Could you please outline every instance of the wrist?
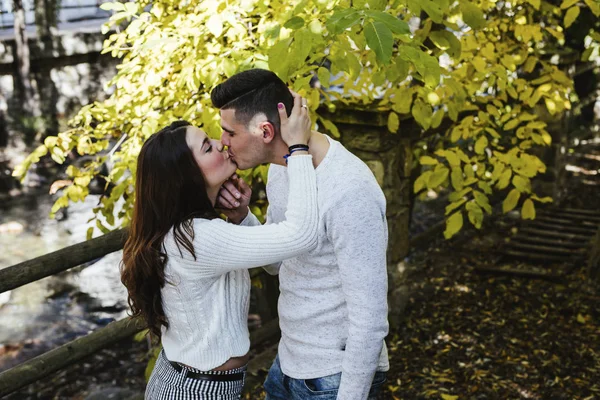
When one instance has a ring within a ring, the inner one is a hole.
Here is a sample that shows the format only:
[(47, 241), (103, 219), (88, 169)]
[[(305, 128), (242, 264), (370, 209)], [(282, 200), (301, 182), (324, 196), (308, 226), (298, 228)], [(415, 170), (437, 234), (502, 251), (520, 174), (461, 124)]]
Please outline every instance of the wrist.
[(246, 208), (243, 210), (238, 211), (234, 212), (231, 216), (228, 216), (228, 221), (234, 224), (238, 225), (242, 223), (247, 217), (248, 215), (248, 207), (244, 207)]
[(295, 154), (300, 154), (300, 155), (304, 154), (304, 155), (308, 154), (309, 147), (305, 144), (295, 144), (288, 147), (288, 154), (284, 156), (284, 158), (287, 164), (287, 161), (288, 157), (292, 156)]

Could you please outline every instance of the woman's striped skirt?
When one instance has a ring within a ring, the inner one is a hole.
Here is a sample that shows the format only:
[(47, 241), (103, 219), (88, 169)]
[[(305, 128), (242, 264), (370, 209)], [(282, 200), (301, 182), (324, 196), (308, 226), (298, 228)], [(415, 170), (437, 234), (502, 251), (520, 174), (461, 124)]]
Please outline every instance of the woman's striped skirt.
[[(210, 371), (206, 372), (183, 366), (180, 372), (172, 365), (162, 350), (159, 355), (147, 386), (145, 396), (145, 400), (208, 400), (212, 399), (225, 400), (237, 400), (241, 398), (241, 393), (244, 383), (246, 372), (246, 366), (228, 371)], [(241, 379), (229, 380), (226, 375), (241, 374)], [(193, 377), (194, 373), (209, 376), (203, 379)], [(211, 380), (211, 375), (217, 376), (215, 380)]]

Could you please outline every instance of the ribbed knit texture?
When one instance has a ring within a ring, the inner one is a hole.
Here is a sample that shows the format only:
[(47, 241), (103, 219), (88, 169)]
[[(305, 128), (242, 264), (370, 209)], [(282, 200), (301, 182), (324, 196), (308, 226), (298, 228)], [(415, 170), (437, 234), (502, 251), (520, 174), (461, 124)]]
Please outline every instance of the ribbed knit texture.
[[(386, 255), (388, 236), (385, 198), (369, 167), (339, 143), (329, 138), (331, 145), (326, 156), (316, 169), (318, 194), (319, 218), (318, 244), (316, 249), (282, 263), (279, 271), (280, 293), (278, 306), (282, 336), (279, 346), (279, 355), (282, 371), (288, 376), (298, 379), (311, 379), (342, 372), (338, 398), (343, 400), (366, 399), (376, 370), (385, 371), (389, 369), (384, 339), (388, 332), (387, 311), (387, 278)], [(271, 164), (267, 188), (269, 202), (268, 223), (277, 223), (284, 220), (289, 186), (294, 182), (291, 169)]]
[(231, 358), (245, 355), (249, 349), (249, 334), (247, 326), (250, 286), (250, 279), (247, 269), (273, 263), (300, 255), (314, 248), (317, 242), (317, 224), (318, 220), (316, 182), (311, 155), (296, 155), (289, 158), (288, 172), (290, 176), (289, 199), (284, 221), (259, 227), (232, 224), (219, 219), (195, 219), (193, 223), (195, 257), (182, 247), (180, 252), (171, 231), (165, 238), (163, 245), (169, 259), (165, 268), (168, 282), (161, 291), (164, 311), (170, 325), (169, 329), (162, 328), (162, 345), (168, 359), (205, 371), (216, 368)]

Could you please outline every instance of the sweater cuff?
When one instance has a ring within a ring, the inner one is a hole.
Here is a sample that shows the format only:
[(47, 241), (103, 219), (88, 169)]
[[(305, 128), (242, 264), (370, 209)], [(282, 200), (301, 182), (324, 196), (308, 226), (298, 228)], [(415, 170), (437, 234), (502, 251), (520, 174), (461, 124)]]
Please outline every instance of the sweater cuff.
[(239, 223), (239, 226), (254, 226), (261, 225), (256, 216), (251, 212), (249, 208), (248, 209), (248, 213), (244, 219)]
[(374, 370), (372, 374), (350, 373), (343, 370), (337, 397), (338, 400), (363, 400), (367, 398), (370, 391), (375, 372)]

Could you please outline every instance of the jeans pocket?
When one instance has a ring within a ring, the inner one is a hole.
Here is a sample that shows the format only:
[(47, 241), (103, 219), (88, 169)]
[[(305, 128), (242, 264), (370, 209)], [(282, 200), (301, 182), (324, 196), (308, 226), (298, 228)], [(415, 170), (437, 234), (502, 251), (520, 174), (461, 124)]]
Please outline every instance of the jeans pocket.
[(379, 386), (386, 382), (387, 378), (387, 373), (385, 372), (379, 371), (375, 373), (374, 378), (372, 383), (372, 387), (375, 386)]
[(323, 377), (311, 379), (306, 379), (302, 380), (304, 386), (310, 393), (315, 394), (326, 394), (337, 393), (340, 385), (341, 379), (341, 373), (336, 374)]

